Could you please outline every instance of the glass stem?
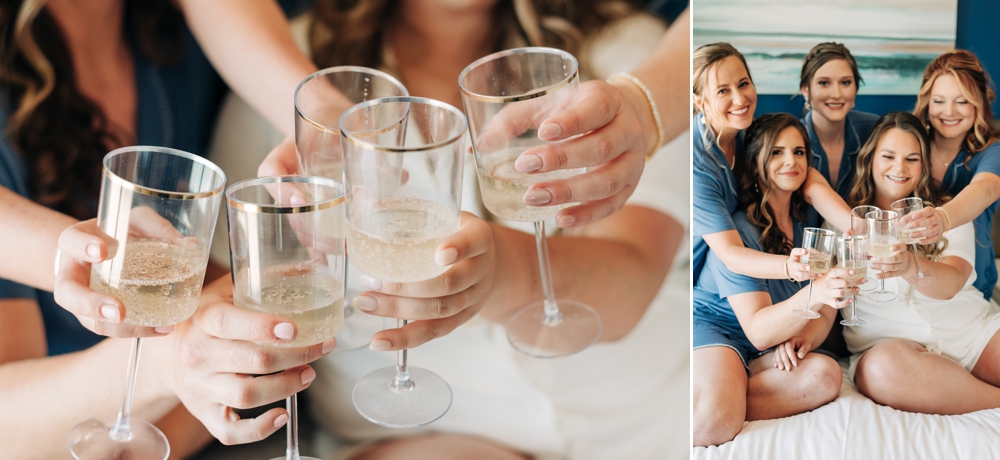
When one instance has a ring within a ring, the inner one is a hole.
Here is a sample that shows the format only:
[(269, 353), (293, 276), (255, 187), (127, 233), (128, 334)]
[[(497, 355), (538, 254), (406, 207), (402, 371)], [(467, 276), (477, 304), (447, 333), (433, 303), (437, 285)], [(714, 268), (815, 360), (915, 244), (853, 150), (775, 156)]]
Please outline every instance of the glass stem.
[(803, 310), (806, 312), (811, 312), (810, 303), (811, 305), (811, 294), (813, 286), (811, 279), (809, 283), (809, 288), (807, 296), (807, 303)]
[[(398, 392), (404, 392), (412, 390), (414, 384), (410, 378), (407, 367), (407, 349), (397, 351), (397, 358), (396, 375), (394, 380), (391, 385), (392, 389)], [(397, 327), (401, 328), (407, 324), (408, 320), (397, 319)]]
[[(343, 280), (343, 288), (346, 296), (346, 289), (348, 281), (348, 269), (349, 263), (348, 258), (345, 251), (344, 263)], [(349, 303), (345, 303), (344, 314), (345, 320), (353, 314), (355, 310)], [(349, 301), (351, 299), (344, 299)], [(345, 243), (346, 245), (346, 238)]]
[(856, 297), (853, 293), (852, 296), (852, 311), (851, 320), (855, 320), (857, 318), (856, 315)]
[(135, 381), (141, 346), (142, 338), (134, 338), (132, 342), (123, 392), (123, 399), (117, 417), (115, 426), (110, 430), (109, 434), (112, 439), (125, 442), (131, 440), (132, 434), (130, 427), (130, 414), (135, 385)]
[(918, 274), (918, 278), (924, 278), (924, 274), (923, 274), (919, 260), (919, 255), (918, 257), (916, 243), (911, 245), (913, 253), (915, 257), (915, 263), (917, 270)]
[[(884, 278), (883, 278), (881, 279), (880, 280), (880, 286), (879, 291), (880, 293), (884, 293), (885, 292), (884, 285)], [(880, 273), (884, 274), (884, 270), (880, 270)]]
[(294, 394), (286, 399), (286, 408), (289, 414), (289, 420), (287, 428), (287, 439), (286, 460), (300, 460), (298, 436), (297, 412), (297, 394)]
[(547, 326), (556, 326), (562, 322), (562, 317), (559, 311), (553, 289), (551, 272), (544, 221), (535, 221), (534, 225), (536, 240), (536, 248), (538, 256), (543, 293), (544, 305), (544, 309), (543, 324)]

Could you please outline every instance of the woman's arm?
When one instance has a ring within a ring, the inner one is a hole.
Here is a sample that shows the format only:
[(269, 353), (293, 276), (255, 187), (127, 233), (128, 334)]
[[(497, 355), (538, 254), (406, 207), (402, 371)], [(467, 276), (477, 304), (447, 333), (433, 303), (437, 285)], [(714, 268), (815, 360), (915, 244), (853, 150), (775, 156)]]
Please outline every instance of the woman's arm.
[(285, 134), (293, 133), (294, 114), (292, 100), (294, 90), (300, 81), (318, 69), (299, 49), (290, 32), (288, 22), (275, 0), (178, 0), (190, 28), (213, 65), (232, 88), (275, 126)]
[(39, 205), (23, 197), (0, 185), (0, 226), (0, 277), (40, 289), (52, 291), (54, 279), (54, 260), (60, 233), (66, 228), (76, 223), (75, 219)]
[(832, 188), (820, 172), (814, 168), (810, 168), (804, 190), (806, 199), (817, 211), (823, 217), (843, 233), (851, 230), (851, 222), (850, 217), (851, 209), (847, 204)]
[[(897, 252), (891, 257), (872, 260), (871, 269), (883, 271), (875, 274), (877, 279), (885, 279), (898, 276), (902, 277), (919, 292), (934, 299), (945, 300), (953, 298), (957, 293), (961, 291), (971, 275), (973, 267), (969, 261), (960, 256), (946, 256), (936, 262), (921, 257), (920, 264), (923, 273), (936, 276), (934, 282), (924, 286), (917, 286), (918, 274), (915, 263), (915, 257), (906, 244), (898, 243), (892, 247)], [(952, 235), (953, 238), (966, 238), (970, 241), (974, 241), (974, 234), (970, 231), (963, 235)], [(975, 258), (972, 252), (971, 257)]]
[[(776, 255), (766, 253), (745, 247), (737, 230), (729, 230), (702, 236), (706, 243), (730, 271), (743, 275), (761, 279), (786, 279), (790, 276), (797, 280), (803, 280), (815, 278), (816, 274), (808, 272), (808, 264), (803, 264), (798, 261), (801, 252), (794, 249), (790, 256)], [(786, 263), (788, 271), (787, 276), (785, 271)]]
[(937, 208), (927, 207), (902, 218), (899, 225), (907, 225), (911, 228), (921, 228), (922, 230), (910, 232), (914, 238), (922, 238), (919, 244), (930, 244), (939, 240), (944, 231), (972, 222), (990, 206), (1000, 199), (1000, 176), (990, 172), (980, 172), (975, 174), (971, 182), (948, 203), (940, 207), (947, 217)]

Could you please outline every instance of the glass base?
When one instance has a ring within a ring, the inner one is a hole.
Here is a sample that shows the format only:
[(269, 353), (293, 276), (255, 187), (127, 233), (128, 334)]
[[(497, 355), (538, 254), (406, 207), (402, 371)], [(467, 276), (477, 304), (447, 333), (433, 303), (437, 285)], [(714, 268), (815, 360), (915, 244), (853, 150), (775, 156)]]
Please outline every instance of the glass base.
[(797, 309), (793, 310), (793, 314), (799, 317), (810, 319), (817, 319), (821, 317), (819, 313), (815, 311), (803, 309)]
[(277, 457), (270, 460), (321, 460), (319, 459), (314, 457), (300, 456), (292, 456), (284, 455), (286, 456)]
[(507, 326), (508, 340), (515, 349), (530, 356), (541, 358), (554, 358), (567, 356), (580, 352), (596, 342), (602, 331), (602, 322), (596, 312), (590, 307), (579, 302), (568, 300), (556, 300), (561, 318), (555, 323), (545, 324), (544, 302), (533, 304), (517, 312), (511, 319)]
[(391, 326), (387, 325), (386, 318), (367, 314), (350, 306), (349, 301), (362, 292), (348, 289), (345, 295), (345, 315), (342, 330), (336, 335), (337, 343), (336, 351), (350, 351), (368, 347), (374, 334)]
[(75, 426), (70, 433), (67, 442), (68, 447), (75, 460), (97, 460), (120, 459), (165, 460), (169, 457), (170, 447), (168, 441), (162, 432), (150, 423), (134, 418), (130, 419), (131, 437), (126, 440), (113, 439), (110, 432), (115, 426), (118, 414), (87, 419)]
[(882, 302), (886, 302), (891, 301), (896, 299), (897, 297), (896, 293), (891, 291), (874, 291), (868, 294), (868, 298), (874, 301)]
[(860, 291), (864, 292), (871, 291), (877, 288), (878, 284), (876, 280), (869, 277), (865, 277), (863, 283), (858, 286)]
[(925, 274), (922, 276), (918, 276), (916, 286), (925, 286), (930, 284), (934, 282), (936, 278), (933, 274)]
[(851, 318), (849, 319), (840, 321), (840, 324), (846, 326), (862, 326), (868, 323), (868, 321), (863, 319), (857, 318)]
[(360, 379), (353, 389), (352, 400), (357, 411), (365, 418), (375, 424), (391, 428), (413, 428), (429, 424), (437, 420), (447, 413), (452, 403), (452, 391), (446, 381), (433, 372), (421, 368), (407, 367), (412, 385), (408, 389), (398, 390), (394, 388), (396, 373), (396, 367), (384, 367), (371, 372)]

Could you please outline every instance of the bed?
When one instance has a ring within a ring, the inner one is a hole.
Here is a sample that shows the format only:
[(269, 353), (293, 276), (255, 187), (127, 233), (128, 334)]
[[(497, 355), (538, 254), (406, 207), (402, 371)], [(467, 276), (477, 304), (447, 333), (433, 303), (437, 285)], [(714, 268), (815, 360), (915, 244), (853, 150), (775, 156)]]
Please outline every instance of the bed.
[(836, 400), (813, 411), (781, 419), (745, 423), (743, 430), (733, 441), (717, 447), (697, 447), (692, 450), (692, 460), (751, 459), (767, 459), (771, 460), (794, 459), (828, 460), (841, 459), (930, 459), (937, 460), (966, 459), (971, 460), (1000, 459), (1000, 409), (986, 410), (958, 416), (943, 416), (909, 413), (879, 405), (859, 393), (853, 382), (846, 378), (846, 359), (840, 364), (845, 375), (839, 396)]

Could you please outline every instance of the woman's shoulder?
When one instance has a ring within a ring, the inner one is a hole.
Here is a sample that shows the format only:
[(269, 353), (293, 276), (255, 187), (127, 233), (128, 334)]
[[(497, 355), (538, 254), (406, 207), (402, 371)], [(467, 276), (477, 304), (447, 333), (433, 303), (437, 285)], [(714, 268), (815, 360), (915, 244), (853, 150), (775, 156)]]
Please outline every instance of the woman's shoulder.
[(587, 39), (584, 52), (589, 59), (592, 77), (596, 79), (604, 79), (616, 73), (630, 71), (648, 57), (655, 49), (666, 30), (665, 24), (657, 18), (645, 13), (636, 13), (611, 22)]

